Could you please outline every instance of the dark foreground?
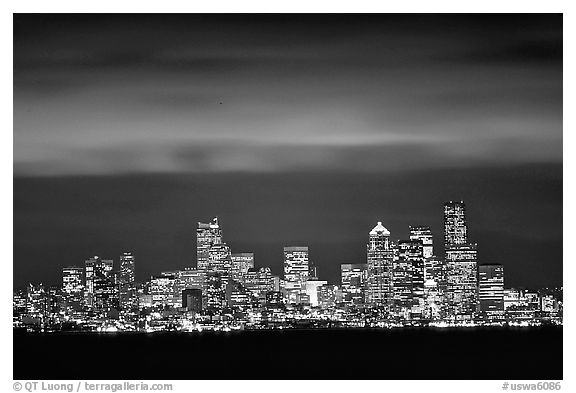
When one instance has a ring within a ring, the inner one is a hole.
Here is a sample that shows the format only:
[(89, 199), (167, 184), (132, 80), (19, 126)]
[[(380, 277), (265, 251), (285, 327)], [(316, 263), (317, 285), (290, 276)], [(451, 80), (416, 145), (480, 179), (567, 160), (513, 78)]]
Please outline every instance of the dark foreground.
[(562, 327), (547, 327), (542, 328), (406, 329), (382, 330), (355, 329), (351, 330), (300, 330), (184, 333), (144, 333), (102, 334), (89, 333), (14, 334), (14, 379), (204, 379), (512, 379), (562, 379)]

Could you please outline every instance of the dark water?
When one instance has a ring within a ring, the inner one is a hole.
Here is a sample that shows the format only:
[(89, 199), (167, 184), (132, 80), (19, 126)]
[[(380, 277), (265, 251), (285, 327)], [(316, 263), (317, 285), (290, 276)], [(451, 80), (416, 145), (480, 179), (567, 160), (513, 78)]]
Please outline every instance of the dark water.
[(541, 328), (439, 329), (351, 330), (303, 330), (188, 333), (118, 334), (63, 333), (30, 335), (14, 333), (14, 379), (361, 379), (562, 379), (562, 327), (547, 327)]

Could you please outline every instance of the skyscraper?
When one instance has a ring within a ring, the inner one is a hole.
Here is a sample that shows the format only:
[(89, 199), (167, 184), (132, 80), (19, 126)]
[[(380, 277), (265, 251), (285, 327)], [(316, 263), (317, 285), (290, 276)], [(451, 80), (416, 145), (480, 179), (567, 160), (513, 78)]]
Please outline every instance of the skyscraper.
[(386, 308), (390, 308), (392, 297), (392, 276), (393, 250), (391, 246), (389, 237), (390, 233), (379, 221), (376, 226), (369, 232), (369, 240), (367, 246), (367, 274), (366, 303), (375, 306), (383, 306)]
[(174, 271), (170, 271), (166, 272), (162, 272), (160, 275), (152, 276), (150, 280), (150, 293), (152, 296), (152, 304), (155, 305), (178, 307), (182, 304), (182, 298), (181, 300), (182, 293), (177, 285), (177, 277), (178, 273)]
[(242, 275), (248, 272), (248, 269), (254, 268), (254, 253), (231, 253), (231, 265), (232, 263), (231, 271), (231, 275), (232, 279), (239, 281), (242, 279)]
[(125, 252), (120, 256), (120, 260), (119, 283), (135, 283), (135, 259), (131, 252)]
[(30, 284), (27, 287), (27, 293), (26, 308), (27, 314), (31, 316), (40, 318), (44, 318), (46, 311), (46, 294), (44, 285), (41, 283), (36, 285)]
[(479, 274), (479, 296), (480, 310), (484, 312), (493, 313), (504, 312), (504, 273), (503, 266), (499, 264), (491, 264), (489, 265), (482, 265), (478, 266)]
[(207, 274), (207, 287), (206, 300), (207, 309), (210, 314), (219, 314), (226, 305), (226, 285), (228, 278), (223, 278), (222, 273), (215, 271), (209, 271)]
[(478, 311), (477, 244), (468, 243), (467, 230), (466, 211), (464, 203), (451, 201), (444, 204), (444, 225), (446, 280), (446, 305), (449, 316), (458, 319), (470, 319)]
[(216, 242), (212, 244), (208, 251), (208, 259), (206, 264), (204, 267), (205, 270), (216, 271), (224, 273), (228, 276), (230, 275), (232, 268), (231, 250), (229, 246), (217, 240)]
[(423, 247), (420, 240), (404, 240), (398, 242), (396, 256), (393, 263), (392, 290), (393, 295), (394, 311), (397, 316), (407, 318), (421, 317), (424, 306), (424, 266)]
[(262, 267), (260, 268), (250, 268), (244, 276), (243, 282), (245, 287), (250, 291), (253, 297), (264, 303), (266, 293), (274, 290), (274, 284), (270, 268), (268, 267)]
[(444, 239), (445, 247), (467, 243), (467, 233), (466, 210), (465, 205), (462, 201), (458, 202), (451, 201), (444, 204)]
[(305, 291), (305, 283), (308, 279), (309, 271), (309, 255), (307, 246), (293, 246), (291, 247), (284, 247), (284, 270), (285, 288), (287, 292), (289, 302), (298, 303), (298, 296)]
[(477, 271), (477, 248), (476, 244), (455, 244), (445, 250), (446, 270), (446, 301), (449, 314), (456, 317), (456, 319), (470, 319), (474, 313), (478, 311), (478, 305), (477, 292), (478, 288)]
[(435, 320), (441, 319), (444, 315), (445, 307), (446, 275), (446, 268), (443, 259), (438, 257), (433, 256), (424, 260), (424, 300), (425, 306), (423, 314), (424, 318)]
[(108, 300), (113, 301), (114, 290), (115, 291), (112, 272), (113, 268), (113, 260), (104, 260), (96, 256), (85, 260), (85, 278), (86, 282), (85, 289), (85, 301), (87, 306), (99, 309), (109, 308)]
[(206, 269), (207, 267), (210, 249), (214, 243), (222, 243), (222, 232), (219, 226), (217, 216), (209, 223), (198, 222), (197, 235), (197, 269)]
[(336, 306), (338, 302), (338, 296), (337, 294), (339, 290), (338, 286), (327, 284), (317, 287), (317, 294), (318, 304), (321, 308), (326, 309), (332, 308)]
[(431, 230), (429, 226), (409, 226), (410, 234), (410, 240), (417, 241), (415, 240), (421, 241), (423, 248), (423, 258), (429, 258), (433, 256), (433, 236)]
[(138, 304), (138, 300), (135, 282), (135, 260), (133, 255), (129, 252), (125, 252), (120, 257), (120, 269), (118, 275), (119, 301), (121, 309), (128, 310), (136, 308)]
[(64, 304), (66, 312), (76, 311), (80, 311), (82, 307), (83, 293), (84, 289), (83, 280), (83, 271), (82, 267), (71, 266), (62, 268), (62, 291)]
[(343, 298), (344, 304), (351, 305), (359, 305), (364, 303), (366, 281), (367, 279), (367, 264), (341, 264), (341, 283), (343, 294)]

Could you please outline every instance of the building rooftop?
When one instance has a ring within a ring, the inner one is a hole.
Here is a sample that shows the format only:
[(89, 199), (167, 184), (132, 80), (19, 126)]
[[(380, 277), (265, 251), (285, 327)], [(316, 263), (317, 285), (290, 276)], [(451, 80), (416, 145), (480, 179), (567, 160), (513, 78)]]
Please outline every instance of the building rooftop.
[(382, 222), (378, 222), (376, 226), (371, 230), (369, 234), (372, 235), (376, 235), (382, 233), (385, 235), (390, 235), (390, 233), (382, 224)]

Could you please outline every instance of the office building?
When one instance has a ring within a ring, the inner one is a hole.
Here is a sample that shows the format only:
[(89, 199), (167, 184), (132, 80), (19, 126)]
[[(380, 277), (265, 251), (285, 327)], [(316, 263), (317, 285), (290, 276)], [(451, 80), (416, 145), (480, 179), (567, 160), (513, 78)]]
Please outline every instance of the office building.
[(329, 309), (333, 308), (337, 305), (338, 301), (338, 290), (339, 290), (338, 286), (333, 285), (329, 284), (321, 285), (317, 289), (318, 305), (323, 309)]
[(150, 294), (152, 297), (152, 306), (165, 306), (180, 307), (182, 301), (180, 288), (177, 285), (177, 277), (178, 273), (174, 271), (175, 272), (162, 272), (160, 275), (152, 276), (150, 280)]
[(232, 266), (231, 252), (230, 248), (224, 243), (217, 242), (212, 244), (208, 251), (208, 260), (205, 266), (205, 270), (218, 272), (225, 273), (230, 276), (231, 272)]
[(80, 311), (83, 305), (84, 291), (83, 279), (84, 273), (84, 269), (80, 267), (72, 266), (62, 268), (62, 293), (65, 312), (70, 313), (74, 311)]
[(444, 204), (444, 238), (445, 248), (453, 245), (467, 244), (467, 233), (466, 210), (465, 205), (462, 201), (458, 202), (451, 201)]
[(255, 298), (260, 300), (261, 302), (265, 302), (265, 294), (269, 291), (274, 291), (274, 283), (270, 268), (268, 267), (262, 267), (260, 268), (250, 268), (243, 277), (243, 284), (252, 294)]
[(104, 311), (112, 307), (117, 306), (116, 302), (117, 298), (113, 270), (113, 260), (104, 260), (97, 256), (85, 260), (85, 303), (87, 307), (102, 311)]
[(327, 285), (327, 281), (323, 280), (311, 280), (309, 279), (305, 284), (305, 293), (308, 295), (309, 299), (309, 304), (313, 307), (318, 307), (319, 305), (318, 294), (318, 288), (324, 285)]
[(301, 293), (305, 288), (305, 283), (308, 279), (309, 275), (309, 258), (308, 247), (284, 247), (284, 269), (285, 289), (288, 291), (294, 291), (297, 293)]
[(346, 305), (360, 305), (364, 303), (365, 293), (365, 289), (367, 282), (367, 264), (341, 264), (341, 285), (343, 296), (343, 303)]
[(392, 289), (393, 297), (393, 309), (394, 313), (397, 317), (414, 319), (415, 318), (421, 318), (424, 307), (424, 267), (423, 246), (421, 240), (403, 240), (398, 242), (393, 263)]
[(202, 312), (202, 291), (199, 289), (195, 289), (189, 288), (183, 290), (181, 295), (182, 299), (182, 307), (186, 309), (186, 311), (200, 313)]
[(489, 265), (482, 265), (478, 266), (479, 282), (478, 296), (479, 298), (480, 311), (490, 313), (504, 313), (504, 273), (503, 266), (499, 264), (491, 264)]
[(477, 248), (476, 244), (454, 244), (445, 250), (446, 257), (446, 304), (448, 313), (458, 319), (470, 319), (478, 310), (478, 305), (477, 292), (478, 294)]
[(445, 306), (445, 299), (444, 297), (446, 289), (445, 272), (445, 265), (443, 259), (433, 256), (424, 260), (424, 303), (423, 318), (434, 320), (438, 320), (444, 317)]
[(231, 278), (237, 281), (241, 281), (243, 275), (247, 273), (249, 268), (254, 268), (254, 253), (231, 253)]
[(30, 284), (27, 287), (26, 311), (29, 316), (43, 318), (46, 313), (46, 294), (44, 285), (41, 283), (36, 285)]
[(409, 226), (410, 236), (410, 240), (415, 241), (421, 241), (423, 248), (423, 258), (431, 258), (433, 255), (433, 236), (431, 230), (429, 226)]
[(120, 269), (118, 273), (118, 278), (119, 298), (120, 308), (124, 310), (131, 310), (137, 308), (138, 304), (138, 299), (135, 282), (135, 260), (133, 254), (126, 252), (120, 256)]
[(217, 216), (209, 223), (198, 222), (197, 233), (197, 269), (207, 269), (208, 267), (209, 251), (213, 244), (218, 243), (222, 243), (222, 232), (219, 226)]
[(369, 232), (369, 240), (367, 246), (367, 272), (366, 301), (367, 305), (382, 307), (386, 309), (390, 309), (392, 301), (392, 280), (393, 258), (393, 249), (389, 238), (390, 232), (379, 221), (376, 226)]

